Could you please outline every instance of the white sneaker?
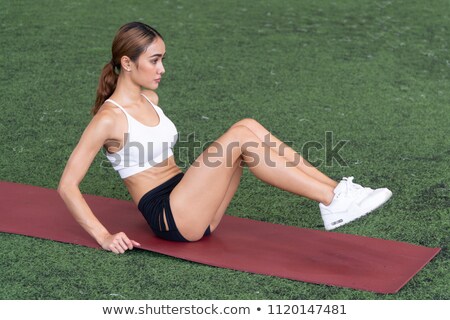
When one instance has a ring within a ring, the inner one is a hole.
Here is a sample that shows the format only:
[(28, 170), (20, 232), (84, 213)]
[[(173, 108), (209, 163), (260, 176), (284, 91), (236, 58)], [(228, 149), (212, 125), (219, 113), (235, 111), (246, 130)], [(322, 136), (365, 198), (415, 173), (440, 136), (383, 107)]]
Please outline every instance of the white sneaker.
[(337, 228), (357, 219), (378, 208), (390, 199), (392, 192), (386, 188), (377, 189), (365, 188), (358, 184), (353, 183), (353, 177), (343, 178), (334, 191), (335, 195), (330, 205), (326, 206), (320, 202), (319, 206), (324, 224), (326, 230), (331, 230)]

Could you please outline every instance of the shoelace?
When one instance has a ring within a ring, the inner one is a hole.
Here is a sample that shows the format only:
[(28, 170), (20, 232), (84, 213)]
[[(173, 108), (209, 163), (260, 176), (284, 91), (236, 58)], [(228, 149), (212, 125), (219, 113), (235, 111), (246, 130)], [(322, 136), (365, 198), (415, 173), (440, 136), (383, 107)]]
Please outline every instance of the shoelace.
[(340, 186), (336, 195), (337, 198), (344, 196), (350, 193), (352, 193), (356, 194), (360, 192), (364, 189), (361, 185), (353, 183), (353, 181), (354, 177), (344, 177), (342, 180), (346, 182), (340, 185), (343, 185), (343, 187)]

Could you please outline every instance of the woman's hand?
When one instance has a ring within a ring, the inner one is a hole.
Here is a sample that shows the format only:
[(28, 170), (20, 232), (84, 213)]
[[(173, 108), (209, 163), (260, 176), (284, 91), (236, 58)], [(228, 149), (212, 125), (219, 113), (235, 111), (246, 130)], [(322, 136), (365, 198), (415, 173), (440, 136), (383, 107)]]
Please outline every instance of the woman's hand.
[(102, 248), (108, 251), (111, 251), (117, 254), (122, 254), (123, 253), (127, 250), (132, 250), (135, 246), (138, 247), (141, 245), (139, 243), (133, 240), (130, 240), (124, 232), (120, 232), (116, 234), (110, 234), (106, 236), (100, 244), (101, 244)]

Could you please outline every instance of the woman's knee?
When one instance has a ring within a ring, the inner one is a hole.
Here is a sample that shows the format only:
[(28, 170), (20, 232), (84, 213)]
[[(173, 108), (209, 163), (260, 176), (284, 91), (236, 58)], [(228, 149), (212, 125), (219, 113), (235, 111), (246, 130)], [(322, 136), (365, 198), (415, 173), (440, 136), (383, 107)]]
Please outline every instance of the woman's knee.
[(257, 120), (250, 118), (245, 118), (235, 123), (231, 128), (235, 127), (236, 126), (244, 126), (248, 128), (249, 130), (254, 131), (258, 129), (261, 125)]
[(253, 132), (246, 126), (238, 122), (229, 128), (225, 135), (225, 139), (226, 139), (231, 143), (238, 143), (238, 145), (240, 145), (253, 135)]

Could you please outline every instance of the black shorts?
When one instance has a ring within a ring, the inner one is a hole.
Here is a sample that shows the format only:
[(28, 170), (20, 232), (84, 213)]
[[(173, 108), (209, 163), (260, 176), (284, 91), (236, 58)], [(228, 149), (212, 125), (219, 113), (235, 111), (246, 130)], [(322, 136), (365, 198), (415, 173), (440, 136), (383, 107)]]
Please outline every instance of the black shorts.
[[(138, 204), (138, 209), (143, 215), (155, 235), (166, 240), (184, 242), (188, 242), (188, 240), (184, 238), (178, 230), (174, 220), (170, 205), (170, 194), (175, 187), (181, 180), (184, 174), (180, 173), (162, 184), (146, 193), (140, 200)], [(166, 230), (166, 226), (164, 220), (164, 211), (166, 217), (168, 230)], [(205, 233), (205, 236), (210, 234), (210, 229), (209, 226)]]

